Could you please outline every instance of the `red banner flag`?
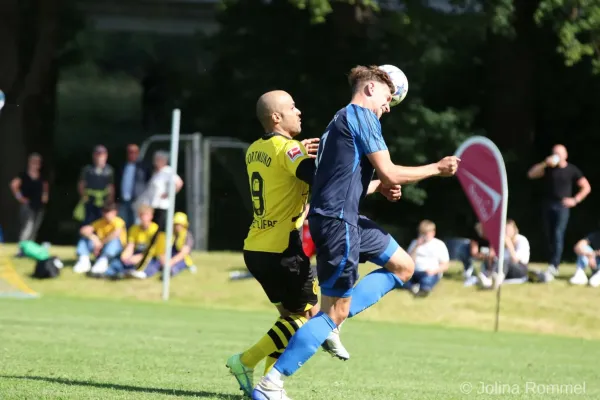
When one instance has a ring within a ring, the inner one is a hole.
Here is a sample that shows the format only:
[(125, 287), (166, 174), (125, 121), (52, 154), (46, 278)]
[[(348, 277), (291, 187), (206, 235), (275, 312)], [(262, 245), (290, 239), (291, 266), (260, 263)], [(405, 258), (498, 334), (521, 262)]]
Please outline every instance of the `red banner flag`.
[[(485, 235), (498, 256), (498, 265), (502, 266), (504, 259), (504, 243), (508, 196), (507, 178), (504, 160), (497, 146), (489, 139), (479, 136), (475, 136), (464, 142), (458, 149), (455, 155), (461, 159), (457, 174), (459, 181), (478, 219), (481, 223)], [(499, 273), (503, 270), (500, 266)]]

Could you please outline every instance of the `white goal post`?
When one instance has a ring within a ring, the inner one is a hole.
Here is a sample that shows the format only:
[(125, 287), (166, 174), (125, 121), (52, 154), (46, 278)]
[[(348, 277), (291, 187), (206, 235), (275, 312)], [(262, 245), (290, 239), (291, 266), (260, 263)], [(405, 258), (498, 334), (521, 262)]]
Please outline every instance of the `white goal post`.
[[(210, 208), (211, 153), (217, 149), (239, 149), (244, 153), (240, 154), (242, 161), (249, 144), (233, 137), (206, 137), (198, 132), (189, 134), (179, 134), (180, 151), (184, 151), (184, 172), (182, 176), (184, 181), (185, 199), (185, 211), (189, 218), (190, 228), (196, 239), (194, 249), (201, 251), (208, 251)], [(157, 134), (147, 138), (140, 147), (140, 160), (151, 156), (151, 146), (156, 145), (163, 150), (166, 144), (170, 148), (172, 134)]]

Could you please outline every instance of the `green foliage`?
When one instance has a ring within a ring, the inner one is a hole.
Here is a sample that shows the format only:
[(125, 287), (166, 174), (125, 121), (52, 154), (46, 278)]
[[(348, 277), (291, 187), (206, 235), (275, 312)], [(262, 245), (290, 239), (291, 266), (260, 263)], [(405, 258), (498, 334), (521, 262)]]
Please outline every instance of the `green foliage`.
[(535, 20), (538, 24), (549, 23), (558, 35), (558, 44), (557, 51), (563, 55), (567, 66), (571, 66), (580, 62), (586, 58), (592, 58), (595, 73), (600, 72), (600, 0), (543, 0), (535, 14)]
[[(263, 92), (279, 87), (290, 92), (303, 112), (303, 126), (307, 136), (319, 136), (335, 112), (349, 100), (349, 93), (344, 74), (356, 64), (390, 63), (400, 66), (409, 75), (410, 87), (408, 98), (389, 115), (382, 118), (384, 133), (394, 159), (402, 165), (415, 165), (434, 161), (453, 152), (457, 145), (469, 134), (474, 112), (454, 107), (454, 92), (435, 93), (437, 108), (427, 107), (422, 96), (429, 97), (429, 92), (422, 90), (427, 79), (436, 80), (440, 87), (451, 87), (453, 79), (442, 72), (464, 55), (457, 48), (465, 46), (465, 41), (452, 42), (453, 38), (465, 37), (472, 33), (472, 29), (460, 30), (456, 26), (462, 21), (461, 17), (445, 19), (439, 13), (415, 3), (409, 7), (407, 14), (394, 12), (383, 12), (378, 15), (378, 23), (371, 27), (368, 35), (356, 36), (330, 20), (322, 24), (313, 24), (312, 13), (280, 1), (269, 5), (250, 2), (231, 3), (220, 16), (222, 30), (211, 40), (210, 47), (218, 50), (216, 62), (209, 75), (214, 89), (208, 92), (235, 93), (236, 118), (231, 118), (231, 104), (210, 99), (210, 121), (203, 122), (213, 124), (229, 136), (232, 132), (250, 142), (261, 132), (253, 112), (256, 100)], [(417, 186), (411, 186), (404, 193), (405, 199), (422, 205), (427, 193)], [(361, 30), (364, 26), (350, 19), (347, 24)], [(252, 19), (245, 18), (250, 14), (258, 16)]]
[[(564, 56), (566, 65), (571, 66), (579, 62), (586, 57), (592, 57), (595, 72), (600, 72), (600, 0), (542, 0), (534, 16), (535, 22), (539, 24), (547, 23), (551, 25), (556, 32), (558, 41), (557, 51)], [(491, 33), (515, 39), (516, 35), (515, 26), (515, 11), (516, 3), (535, 0), (490, 0), (482, 3), (474, 0), (449, 0), (448, 4), (455, 11), (465, 12), (482, 9), (487, 17), (487, 26)], [(323, 23), (329, 14), (333, 12), (332, 0), (290, 0), (291, 4), (303, 10), (309, 10), (312, 22), (317, 23)], [(372, 0), (357, 1), (353, 0), (342, 0), (341, 2), (380, 11), (378, 3)], [(409, 8), (416, 3), (409, 0), (402, 3)], [(402, 14), (406, 21), (411, 21), (407, 14)]]
[(486, 12), (489, 19), (489, 26), (492, 33), (509, 37), (514, 38), (516, 33), (513, 25), (514, 19), (515, 5), (513, 0), (495, 0), (487, 2)]

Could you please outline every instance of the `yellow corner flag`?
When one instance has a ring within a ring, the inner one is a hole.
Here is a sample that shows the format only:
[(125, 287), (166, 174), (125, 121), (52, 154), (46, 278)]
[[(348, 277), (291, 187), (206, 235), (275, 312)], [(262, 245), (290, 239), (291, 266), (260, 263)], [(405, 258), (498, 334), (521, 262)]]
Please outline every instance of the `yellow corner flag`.
[(23, 298), (36, 297), (40, 296), (26, 284), (16, 271), (12, 262), (6, 254), (2, 244), (0, 244), (0, 297), (21, 297)]

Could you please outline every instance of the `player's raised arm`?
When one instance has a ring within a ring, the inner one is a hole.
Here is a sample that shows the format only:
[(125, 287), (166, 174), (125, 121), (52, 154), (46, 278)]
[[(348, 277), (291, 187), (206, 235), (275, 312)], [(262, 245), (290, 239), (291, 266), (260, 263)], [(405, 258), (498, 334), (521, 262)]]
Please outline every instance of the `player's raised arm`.
[(388, 150), (382, 150), (366, 155), (375, 169), (380, 180), (387, 185), (407, 184), (412, 183), (435, 176), (453, 176), (456, 172), (460, 159), (454, 156), (446, 157), (438, 162), (426, 165), (414, 167), (410, 167), (395, 165), (391, 160), (390, 155)]
[(459, 159), (454, 156), (447, 157), (436, 163), (417, 167), (407, 167), (396, 165), (391, 161), (390, 155), (386, 144), (383, 138), (379, 120), (375, 114), (362, 108), (353, 107), (349, 110), (348, 119), (348, 123), (362, 150), (367, 156), (372, 165), (376, 171), (381, 182), (385, 185), (399, 185), (417, 182), (424, 179), (434, 176), (453, 176), (458, 168)]

